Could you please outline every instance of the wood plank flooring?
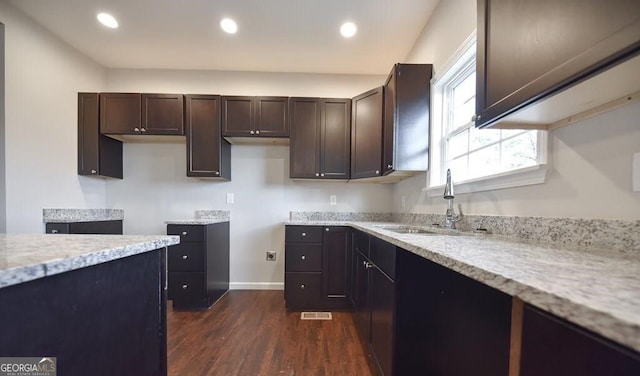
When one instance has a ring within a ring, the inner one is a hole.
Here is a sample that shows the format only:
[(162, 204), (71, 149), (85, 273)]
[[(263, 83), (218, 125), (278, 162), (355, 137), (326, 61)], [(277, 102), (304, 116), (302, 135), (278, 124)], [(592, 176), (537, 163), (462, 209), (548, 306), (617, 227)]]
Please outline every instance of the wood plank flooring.
[(263, 376), (356, 376), (374, 376), (369, 365), (370, 360), (362, 346), (351, 314), (347, 312), (333, 312), (333, 320), (300, 320), (300, 312), (289, 312), (284, 308), (283, 291), (230, 291), (209, 310), (200, 312), (187, 312), (173, 311), (169, 301), (167, 318), (168, 332), (168, 375)]

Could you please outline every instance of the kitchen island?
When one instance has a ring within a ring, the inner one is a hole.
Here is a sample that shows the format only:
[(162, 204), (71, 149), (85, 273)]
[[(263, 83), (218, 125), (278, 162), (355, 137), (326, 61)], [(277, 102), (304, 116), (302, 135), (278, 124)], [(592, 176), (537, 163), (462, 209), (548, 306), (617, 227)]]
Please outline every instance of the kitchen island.
[(177, 236), (66, 235), (39, 235), (1, 234), (0, 239), (0, 311), (0, 357), (57, 357), (57, 370), (66, 375), (107, 374), (130, 375), (166, 375), (166, 247), (180, 243)]

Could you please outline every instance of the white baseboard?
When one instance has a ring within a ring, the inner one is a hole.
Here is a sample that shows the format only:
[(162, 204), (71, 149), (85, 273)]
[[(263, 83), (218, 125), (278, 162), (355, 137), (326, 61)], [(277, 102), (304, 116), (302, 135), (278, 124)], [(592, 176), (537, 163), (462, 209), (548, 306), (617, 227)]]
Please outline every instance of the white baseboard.
[(284, 282), (229, 282), (229, 290), (284, 290)]

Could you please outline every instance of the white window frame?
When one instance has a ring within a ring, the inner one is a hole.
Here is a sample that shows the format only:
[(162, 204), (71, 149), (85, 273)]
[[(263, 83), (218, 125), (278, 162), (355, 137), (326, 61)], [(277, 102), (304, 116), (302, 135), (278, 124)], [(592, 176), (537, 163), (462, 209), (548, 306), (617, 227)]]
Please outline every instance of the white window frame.
[[(428, 198), (442, 195), (446, 173), (446, 141), (443, 135), (443, 117), (447, 113), (444, 108), (445, 88), (458, 77), (464, 71), (475, 65), (476, 47), (476, 30), (471, 34), (441, 69), (442, 74), (436, 74), (431, 81), (431, 110), (430, 145), (430, 168), (427, 174), (426, 190)], [(548, 150), (548, 136), (547, 131), (538, 131), (537, 140), (537, 164), (522, 168), (464, 181), (456, 181), (455, 171), (452, 171), (452, 177), (455, 184), (455, 194), (461, 194), (524, 186), (545, 183), (549, 167), (547, 160)]]

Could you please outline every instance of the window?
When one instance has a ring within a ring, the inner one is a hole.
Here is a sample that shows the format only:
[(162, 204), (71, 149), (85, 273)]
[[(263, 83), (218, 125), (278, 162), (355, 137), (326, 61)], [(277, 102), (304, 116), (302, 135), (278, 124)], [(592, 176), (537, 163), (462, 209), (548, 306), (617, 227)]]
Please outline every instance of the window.
[[(476, 71), (475, 64), (476, 46), (474, 33), (454, 56), (451, 63), (446, 65), (442, 75), (435, 77), (432, 81), (433, 107), (431, 149), (431, 166), (428, 187), (441, 187), (444, 183), (447, 169), (451, 169), (453, 179), (458, 187), (463, 183), (469, 183), (460, 193), (540, 183), (544, 181), (546, 170), (544, 166), (546, 155), (546, 132), (535, 130), (509, 129), (476, 129), (472, 117), (475, 112)], [(493, 184), (488, 184), (488, 180), (493, 180)], [(517, 172), (521, 177), (514, 177)], [(474, 184), (480, 181), (484, 183)]]

